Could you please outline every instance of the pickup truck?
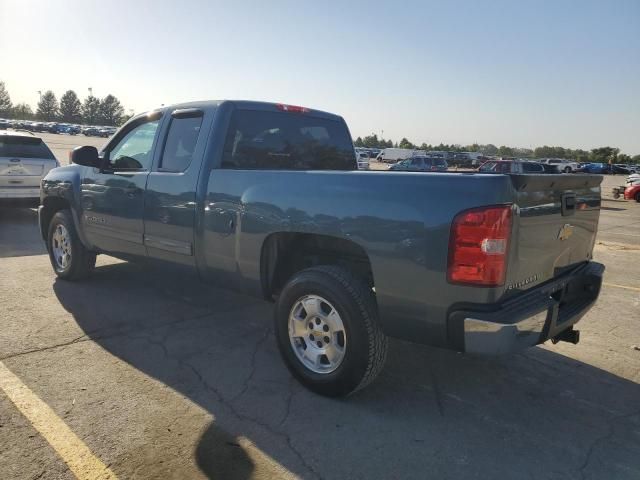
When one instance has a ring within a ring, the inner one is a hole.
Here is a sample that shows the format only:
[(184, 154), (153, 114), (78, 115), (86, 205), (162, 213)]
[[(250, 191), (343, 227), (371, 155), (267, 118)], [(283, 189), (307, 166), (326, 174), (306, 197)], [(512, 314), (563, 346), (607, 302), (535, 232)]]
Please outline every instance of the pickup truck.
[(285, 364), (303, 385), (325, 396), (345, 396), (369, 384), (383, 368), (389, 336), (478, 355), (509, 353), (550, 340), (577, 343), (580, 333), (572, 327), (598, 299), (604, 267), (591, 260), (601, 205), (599, 176), (358, 171), (351, 136), (342, 117), (298, 106), (242, 101), (209, 101), (174, 105), (137, 116), (126, 123), (99, 153), (94, 147), (78, 147), (69, 154), (72, 164), (52, 170), (42, 181), (39, 223), (55, 274), (63, 280), (81, 280), (93, 271), (98, 253), (133, 261), (142, 260), (190, 269), (206, 282), (275, 302), (274, 334)]

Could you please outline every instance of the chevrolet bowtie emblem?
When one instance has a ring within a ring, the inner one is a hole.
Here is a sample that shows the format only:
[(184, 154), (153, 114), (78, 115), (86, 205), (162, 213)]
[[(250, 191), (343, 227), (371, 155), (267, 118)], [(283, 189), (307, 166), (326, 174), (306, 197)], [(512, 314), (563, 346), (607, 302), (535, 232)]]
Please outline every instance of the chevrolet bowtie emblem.
[(573, 226), (569, 224), (565, 224), (559, 231), (557, 236), (557, 240), (558, 239), (562, 241), (566, 240), (572, 236), (574, 227)]

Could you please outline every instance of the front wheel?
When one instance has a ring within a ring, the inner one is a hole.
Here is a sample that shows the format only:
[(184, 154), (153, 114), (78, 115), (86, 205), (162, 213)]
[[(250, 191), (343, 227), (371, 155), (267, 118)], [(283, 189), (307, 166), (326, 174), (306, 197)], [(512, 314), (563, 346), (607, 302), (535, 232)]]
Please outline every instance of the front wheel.
[(275, 329), (279, 350), (289, 370), (301, 383), (311, 390), (322, 395), (335, 397), (348, 395), (366, 386), (376, 378), (385, 363), (388, 343), (378, 324), (377, 306), (373, 292), (345, 269), (332, 266), (319, 266), (301, 271), (294, 275), (284, 288), (277, 301), (275, 313)]
[(96, 254), (86, 249), (79, 239), (71, 214), (70, 210), (61, 210), (54, 215), (49, 224), (47, 240), (47, 244), (50, 260), (56, 275), (62, 279), (69, 280), (79, 280), (88, 276), (94, 270), (96, 259)]
[(567, 167), (569, 166), (565, 167), (564, 172), (565, 173), (571, 173), (572, 169), (571, 171), (571, 167)]

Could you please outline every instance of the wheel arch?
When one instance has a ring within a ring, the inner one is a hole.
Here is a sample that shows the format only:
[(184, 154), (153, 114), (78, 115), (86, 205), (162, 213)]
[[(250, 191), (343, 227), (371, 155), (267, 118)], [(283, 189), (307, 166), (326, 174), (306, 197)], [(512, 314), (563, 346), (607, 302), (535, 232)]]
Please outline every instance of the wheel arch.
[(285, 232), (274, 232), (265, 238), (262, 245), (260, 260), (260, 277), (262, 292), (265, 299), (272, 300), (292, 276), (297, 272), (313, 266), (324, 265), (331, 265), (340, 266), (344, 268), (370, 288), (376, 287), (370, 258), (363, 247), (354, 241), (335, 236), (313, 233)]
[(44, 198), (39, 209), (39, 224), (41, 235), (46, 244), (47, 240), (48, 230), (52, 217), (58, 212), (66, 209), (70, 211), (78, 236), (85, 247), (89, 249), (89, 244), (86, 239), (84, 233), (80, 227), (80, 220), (76, 211), (70, 201), (64, 197), (58, 196), (49, 196)]

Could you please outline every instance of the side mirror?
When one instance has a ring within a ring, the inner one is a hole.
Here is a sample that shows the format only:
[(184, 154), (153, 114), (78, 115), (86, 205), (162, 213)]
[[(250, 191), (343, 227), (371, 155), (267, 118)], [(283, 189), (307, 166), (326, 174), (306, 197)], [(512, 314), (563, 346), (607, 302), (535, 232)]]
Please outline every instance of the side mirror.
[(90, 146), (81, 146), (73, 149), (70, 153), (70, 161), (75, 164), (92, 167), (99, 168), (101, 162), (96, 147)]

